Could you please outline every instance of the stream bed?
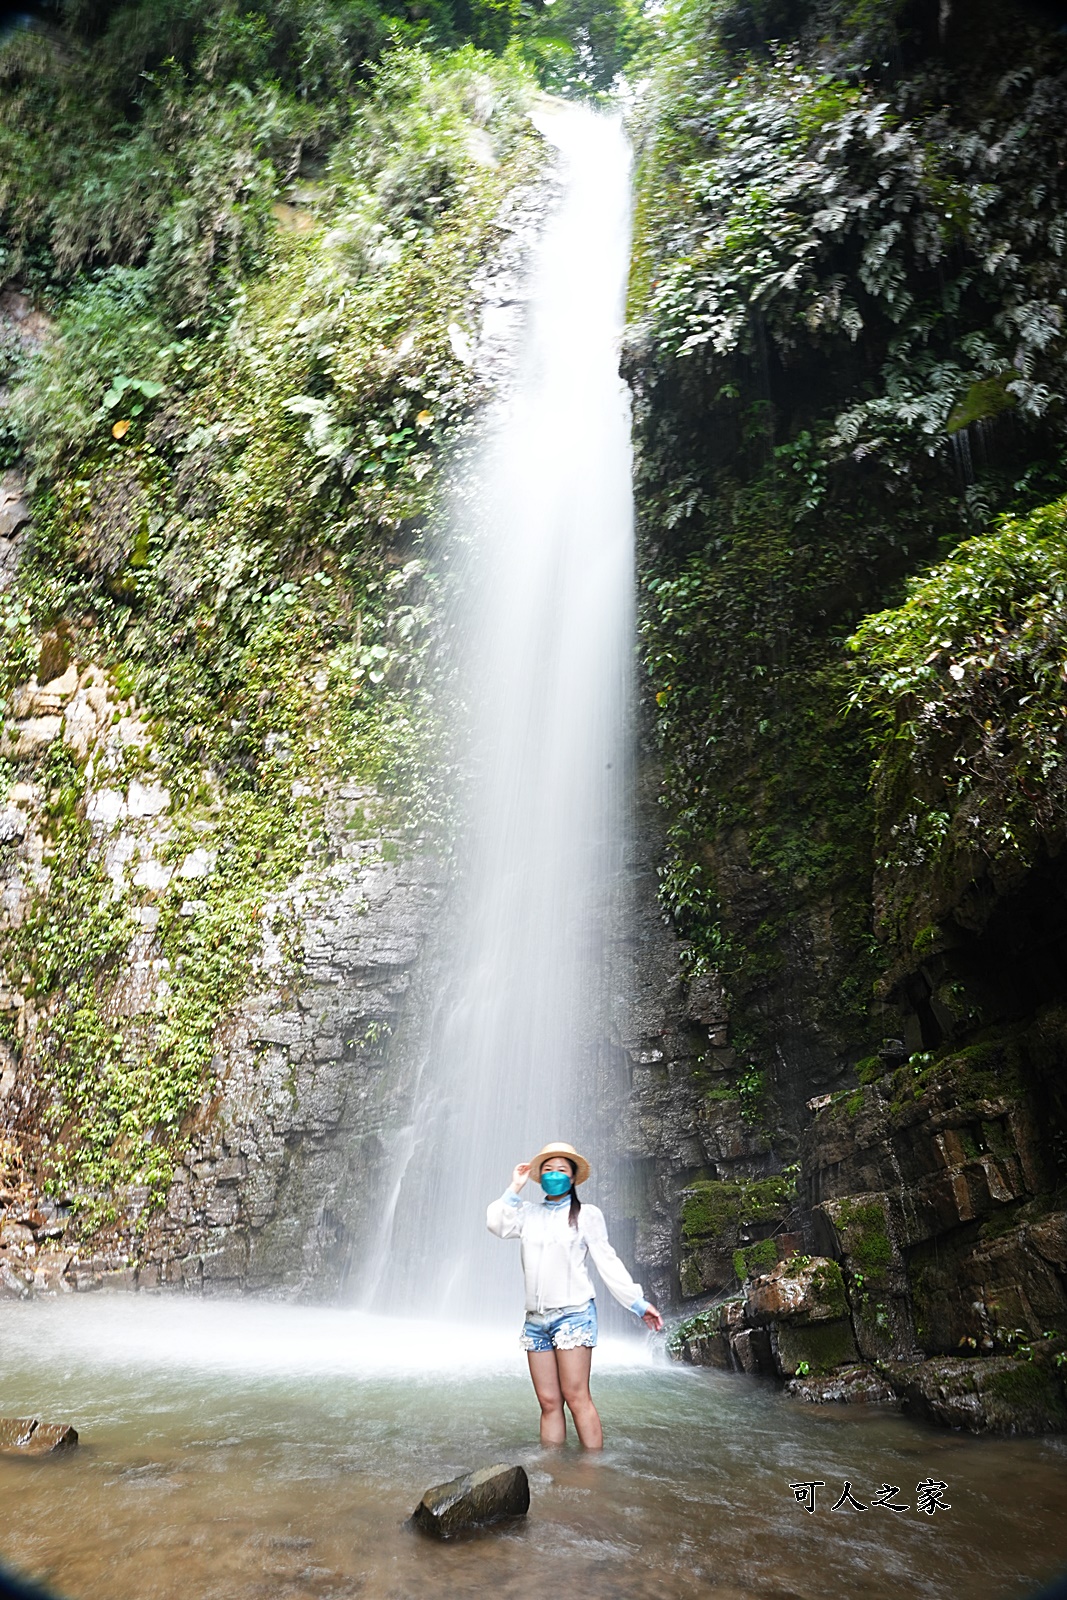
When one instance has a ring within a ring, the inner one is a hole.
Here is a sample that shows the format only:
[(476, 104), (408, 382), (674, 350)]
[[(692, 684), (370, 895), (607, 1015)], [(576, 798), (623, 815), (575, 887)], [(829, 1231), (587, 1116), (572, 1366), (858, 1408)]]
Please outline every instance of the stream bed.
[[(756, 1380), (666, 1364), (641, 1339), (603, 1344), (594, 1357), (594, 1392), (605, 1423), (606, 1449), (600, 1458), (539, 1449), (535, 1403), (515, 1334), (383, 1319), (339, 1309), (100, 1295), (4, 1306), (0, 1316), (0, 1413), (72, 1422), (82, 1437), (77, 1451), (36, 1462), (0, 1458), (0, 1558), (75, 1600), (343, 1600), (523, 1599), (554, 1588), (592, 1600), (689, 1600), (699, 1596), (894, 1600), (898, 1597), (987, 1600), (1023, 1596), (1067, 1563), (1067, 1440), (975, 1439), (862, 1407), (809, 1407)], [(410, 1533), (403, 1525), (425, 1487), (495, 1461), (522, 1462), (531, 1476), (532, 1506), (524, 1525), (443, 1546)], [(914, 1489), (921, 1479), (945, 1483), (944, 1509), (920, 1513)], [(900, 1513), (871, 1504), (883, 1483), (899, 1486)], [(847, 1479), (865, 1511), (831, 1509)], [(789, 1485), (822, 1479), (809, 1513)]]

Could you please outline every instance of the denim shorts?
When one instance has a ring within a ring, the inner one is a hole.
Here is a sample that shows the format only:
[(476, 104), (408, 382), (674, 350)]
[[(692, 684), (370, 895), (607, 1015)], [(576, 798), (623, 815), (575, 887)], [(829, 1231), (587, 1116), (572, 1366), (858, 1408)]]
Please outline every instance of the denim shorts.
[(597, 1342), (597, 1317), (595, 1299), (590, 1299), (586, 1304), (546, 1309), (542, 1312), (528, 1311), (520, 1339), (520, 1346), (527, 1351), (567, 1350), (584, 1347), (593, 1348)]

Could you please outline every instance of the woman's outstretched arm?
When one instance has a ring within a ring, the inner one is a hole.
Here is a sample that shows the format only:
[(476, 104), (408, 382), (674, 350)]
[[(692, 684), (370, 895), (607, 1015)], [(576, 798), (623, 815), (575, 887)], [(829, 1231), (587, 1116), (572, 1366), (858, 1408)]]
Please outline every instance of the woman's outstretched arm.
[(581, 1213), (582, 1233), (597, 1269), (607, 1288), (616, 1300), (642, 1319), (655, 1331), (662, 1329), (663, 1321), (657, 1309), (643, 1297), (641, 1285), (633, 1279), (609, 1242), (602, 1213), (596, 1206), (584, 1206)]
[(515, 1167), (510, 1185), (500, 1198), (490, 1203), (487, 1209), (487, 1228), (499, 1238), (512, 1238), (521, 1236), (523, 1213), (526, 1205), (519, 1197), (519, 1192), (527, 1180), (530, 1169), (530, 1163), (520, 1163)]

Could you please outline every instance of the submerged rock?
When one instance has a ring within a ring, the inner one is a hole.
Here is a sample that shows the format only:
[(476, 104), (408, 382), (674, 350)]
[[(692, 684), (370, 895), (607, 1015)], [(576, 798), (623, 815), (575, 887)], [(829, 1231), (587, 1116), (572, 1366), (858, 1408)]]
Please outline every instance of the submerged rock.
[(70, 1424), (43, 1423), (35, 1418), (0, 1418), (0, 1455), (42, 1456), (75, 1447), (78, 1443), (78, 1434)]
[(526, 1514), (531, 1501), (527, 1474), (522, 1466), (494, 1465), (464, 1475), (426, 1491), (410, 1520), (412, 1526), (435, 1537), (446, 1539), (494, 1523)]

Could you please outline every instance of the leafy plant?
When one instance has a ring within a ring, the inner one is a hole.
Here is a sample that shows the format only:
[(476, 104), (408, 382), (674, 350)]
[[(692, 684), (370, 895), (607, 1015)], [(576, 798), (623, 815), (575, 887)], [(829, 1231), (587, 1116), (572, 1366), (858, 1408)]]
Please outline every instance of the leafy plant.
[[(851, 699), (871, 717), (875, 730), (875, 799), (887, 915), (916, 915), (924, 907), (945, 910), (961, 870), (969, 876), (980, 862), (1030, 864), (1040, 847), (1056, 848), (1064, 826), (1063, 772), (1067, 747), (1063, 619), (1067, 585), (1067, 501), (1060, 499), (1026, 517), (1005, 517), (989, 535), (964, 542), (947, 561), (911, 581), (902, 606), (867, 618), (851, 641), (863, 673)], [(940, 900), (916, 900), (915, 881), (945, 883)]]
[[(899, 599), (903, 579), (989, 528), (1004, 509), (1019, 517), (1063, 490), (1064, 466), (1057, 430), (1067, 384), (1062, 265), (1067, 188), (1047, 178), (1047, 148), (1063, 148), (1065, 48), (1009, 8), (987, 8), (966, 71), (951, 51), (933, 63), (910, 32), (913, 14), (894, 4), (747, 7), (677, 0), (657, 15), (650, 88), (634, 116), (638, 163), (627, 369), (634, 391), (641, 572), (641, 631), (650, 715), (659, 738), (668, 844), (661, 894), (699, 965), (717, 968), (728, 984), (734, 1048), (798, 1082), (815, 1065), (870, 1058), (883, 975), (923, 956), (911, 941), (936, 922), (936, 886), (970, 869), (954, 760), (970, 761), (977, 726), (962, 715), (920, 754), (924, 711), (874, 666), (873, 627)], [(1019, 773), (1038, 801), (1041, 838), (1063, 810), (1050, 720), (1039, 784)], [(860, 690), (844, 642), (853, 634), (873, 653)], [(1035, 859), (1019, 804), (1017, 861)], [(876, 64), (891, 48), (900, 64), (889, 79)]]
[[(38, 478), (33, 539), (0, 608), (6, 686), (25, 682), (37, 668), (42, 630), (60, 623), (77, 663), (95, 662), (143, 737), (96, 751), (85, 770), (59, 738), (32, 774), (49, 794), (49, 875), (37, 885), (22, 926), (2, 938), (5, 963), (26, 973), (43, 1045), (34, 1067), (50, 1109), (46, 1170), (90, 1237), (102, 1227), (129, 1234), (134, 1209), (146, 1227), (188, 1140), (193, 1112), (213, 1083), (221, 1022), (253, 981), (265, 939), (279, 945), (283, 970), (299, 957), (285, 890), (330, 860), (323, 809), (343, 777), (374, 794), (360, 828), (367, 849), (395, 859), (399, 838), (447, 834), (451, 794), (437, 723), (448, 690), (433, 654), (445, 601), (432, 538), (444, 446), (460, 438), (482, 393), (457, 330), (472, 325), (475, 269), (495, 244), (502, 200), (538, 173), (542, 146), (523, 115), (531, 80), (520, 70), (467, 49), (439, 58), (398, 48), (354, 109), (321, 180), (319, 224), (299, 232), (270, 231), (262, 257), (235, 260), (225, 303), (176, 327), (172, 280), (152, 262), (82, 271), (41, 354), (24, 373), (18, 399)], [(156, 856), (168, 884), (115, 894), (84, 816), (88, 781), (125, 787), (133, 778), (165, 785), (172, 805)], [(164, 980), (141, 1015), (113, 1015), (112, 1000), (142, 911), (151, 908)], [(190, 900), (180, 865), (209, 841), (214, 863)], [(387, 1025), (371, 1021), (363, 1045), (382, 1047)]]

